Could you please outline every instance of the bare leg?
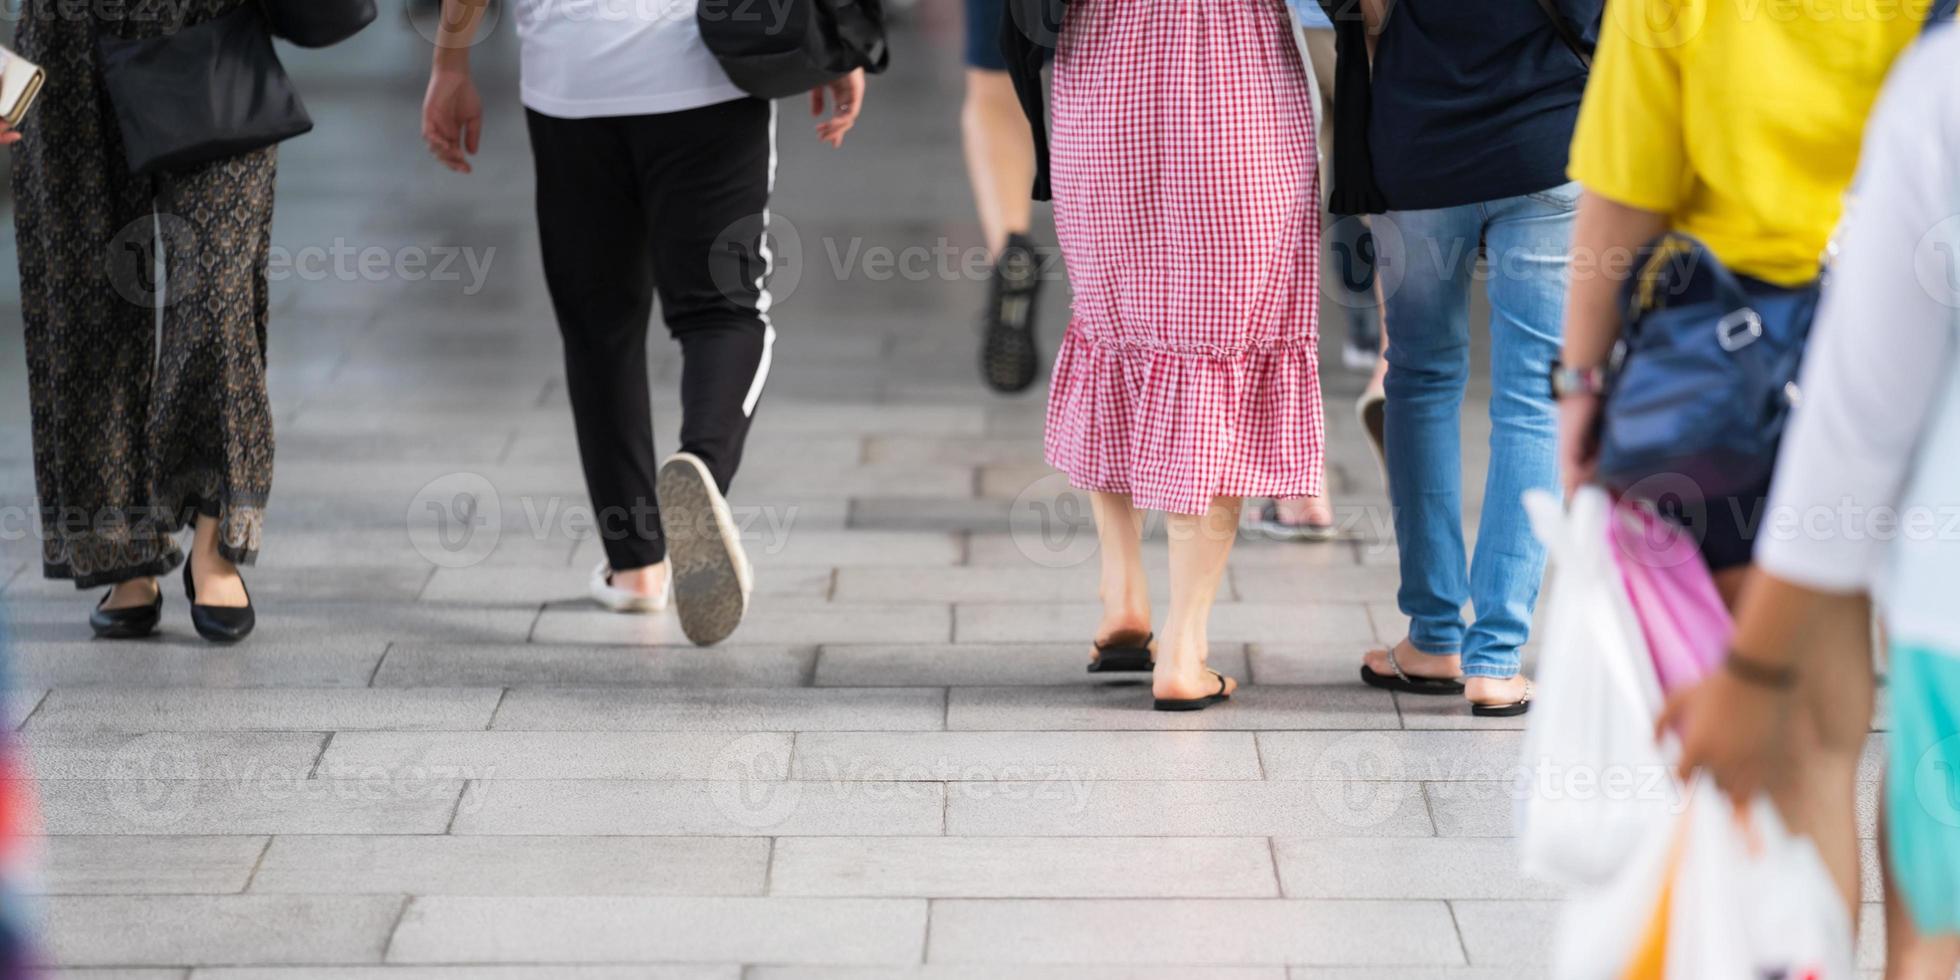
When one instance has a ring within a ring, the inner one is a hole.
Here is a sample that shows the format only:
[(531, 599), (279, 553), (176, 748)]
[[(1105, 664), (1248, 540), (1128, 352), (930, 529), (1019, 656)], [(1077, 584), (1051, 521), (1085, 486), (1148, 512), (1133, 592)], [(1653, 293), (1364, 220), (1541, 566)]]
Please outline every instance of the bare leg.
[(235, 564), (217, 551), (218, 527), (216, 518), (199, 514), (196, 520), (194, 542), (189, 559), (195, 584), (197, 604), (215, 607), (242, 607), (248, 605), (248, 598), (243, 581)]
[(1148, 584), (1141, 553), (1142, 514), (1134, 508), (1128, 495), (1095, 492), (1091, 496), (1093, 513), (1097, 528), (1101, 559), (1100, 596), (1104, 610), (1095, 636), (1098, 643), (1120, 635), (1147, 634), (1151, 627), (1151, 610)]
[(989, 254), (998, 256), (1010, 234), (1026, 232), (1030, 226), (1032, 205), (1030, 195), (1036, 173), (1031, 129), (1007, 73), (969, 68), (966, 77), (966, 96), (961, 117), (968, 169)]
[(1889, 871), (1889, 857), (1885, 854), (1886, 834), (1880, 829), (1881, 863), (1886, 867), (1884, 900), (1886, 939), (1886, 980), (1951, 980), (1960, 965), (1960, 934), (1921, 934), (1913, 923), (1903, 896), (1896, 889)]
[(1808, 627), (1814, 647), (1799, 674), (1788, 749), (1793, 755), (1787, 783), (1773, 788), (1772, 796), (1793, 831), (1811, 837), (1855, 918), (1860, 896), (1860, 862), (1854, 805), (1859, 758), (1872, 721), (1874, 690), (1870, 637), (1870, 604), (1864, 597), (1833, 597), (1812, 618)]
[[(1161, 699), (1191, 699), (1218, 693), (1218, 680), (1207, 673), (1208, 618), (1236, 537), (1242, 497), (1217, 497), (1203, 516), (1167, 514), (1167, 528), (1170, 541), (1170, 604), (1159, 646), (1153, 681), (1154, 696)], [(1227, 694), (1236, 689), (1237, 682), (1227, 678)]]

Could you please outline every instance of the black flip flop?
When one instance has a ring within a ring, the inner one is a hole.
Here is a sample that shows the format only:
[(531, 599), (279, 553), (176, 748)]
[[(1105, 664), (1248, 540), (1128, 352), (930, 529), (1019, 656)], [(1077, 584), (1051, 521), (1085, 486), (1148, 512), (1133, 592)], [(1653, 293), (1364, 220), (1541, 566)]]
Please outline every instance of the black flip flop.
[(1229, 684), (1226, 678), (1216, 670), (1206, 671), (1219, 679), (1219, 688), (1217, 693), (1204, 697), (1188, 699), (1170, 699), (1158, 698), (1154, 699), (1154, 711), (1196, 711), (1205, 709), (1215, 704), (1229, 700), (1231, 696), (1228, 692)]
[(1525, 714), (1529, 711), (1534, 692), (1533, 684), (1527, 679), (1524, 695), (1520, 700), (1506, 704), (1491, 705), (1472, 703), (1471, 712), (1474, 717), (1513, 717)]
[(1141, 643), (1129, 640), (1134, 634), (1127, 635), (1120, 639), (1114, 637), (1109, 643), (1095, 645), (1096, 656), (1087, 667), (1088, 673), (1119, 672), (1150, 672), (1153, 668), (1153, 656), (1151, 648), (1155, 633), (1145, 635)]
[(1385, 652), (1394, 674), (1383, 674), (1376, 672), (1364, 663), (1360, 668), (1361, 678), (1369, 686), (1387, 690), (1424, 696), (1462, 695), (1466, 687), (1460, 678), (1435, 678), (1410, 676), (1402, 669), (1395, 657), (1395, 647), (1391, 644)]

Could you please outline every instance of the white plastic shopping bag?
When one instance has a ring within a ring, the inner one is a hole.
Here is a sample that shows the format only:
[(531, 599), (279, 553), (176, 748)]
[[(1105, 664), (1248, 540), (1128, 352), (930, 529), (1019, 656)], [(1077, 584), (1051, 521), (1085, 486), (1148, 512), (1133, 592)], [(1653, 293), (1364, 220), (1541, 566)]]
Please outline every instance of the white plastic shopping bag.
[(1696, 778), (1688, 810), (1676, 819), (1655, 824), (1611, 882), (1576, 892), (1565, 905), (1554, 950), (1552, 975), (1565, 980), (1708, 980), (1714, 978), (1801, 980), (1848, 980), (1855, 975), (1854, 928), (1834, 882), (1811, 840), (1791, 835), (1767, 799), (1759, 798), (1740, 814), (1705, 776)]
[(1619, 570), (1608, 548), (1611, 502), (1603, 489), (1582, 487), (1564, 509), (1550, 493), (1532, 492), (1524, 501), (1536, 533), (1549, 549), (1553, 568), (1534, 703), (1523, 741), (1521, 794), (1517, 811), (1523, 867), (1528, 875), (1568, 887), (1603, 884), (1623, 866), (1649, 828), (1668, 822), (1680, 809), (1680, 787), (1654, 738), (1653, 726), (1662, 702), (1659, 684)]
[(1686, 823), (1688, 836), (1676, 882), (1668, 933), (1667, 974), (1669, 980), (1717, 977), (1847, 980), (1855, 975), (1855, 928), (1836, 885), (1811, 839), (1791, 835), (1767, 797), (1758, 797), (1739, 814), (1706, 777), (1698, 778)]

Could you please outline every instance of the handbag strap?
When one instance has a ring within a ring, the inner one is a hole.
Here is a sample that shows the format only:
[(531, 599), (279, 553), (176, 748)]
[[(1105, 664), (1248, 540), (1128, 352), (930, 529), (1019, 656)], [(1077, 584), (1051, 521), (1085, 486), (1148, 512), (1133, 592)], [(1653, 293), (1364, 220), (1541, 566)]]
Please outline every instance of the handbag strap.
[(1761, 320), (1754, 310), (1750, 296), (1735, 276), (1706, 245), (1691, 235), (1670, 230), (1657, 237), (1640, 251), (1645, 255), (1635, 275), (1626, 282), (1622, 320), (1622, 343), (1635, 339), (1645, 314), (1664, 305), (1656, 292), (1662, 285), (1669, 265), (1680, 264), (1691, 270), (1703, 270), (1711, 278), (1716, 301), (1725, 313), (1717, 329), (1723, 331), (1761, 330)]
[(1560, 39), (1589, 71), (1591, 67), (1594, 48), (1587, 44), (1557, 8), (1552, 0), (1537, 0), (1537, 4), (1547, 17)]

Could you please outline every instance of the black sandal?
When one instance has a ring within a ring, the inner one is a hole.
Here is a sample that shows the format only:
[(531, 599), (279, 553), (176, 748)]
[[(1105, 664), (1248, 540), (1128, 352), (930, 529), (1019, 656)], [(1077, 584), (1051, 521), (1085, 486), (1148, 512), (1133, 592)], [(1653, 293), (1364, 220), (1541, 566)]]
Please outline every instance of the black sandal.
[(1229, 683), (1225, 676), (1215, 670), (1207, 669), (1208, 673), (1218, 678), (1219, 688), (1217, 693), (1204, 697), (1188, 699), (1170, 699), (1158, 698), (1154, 699), (1154, 711), (1198, 711), (1230, 699)]
[(1526, 680), (1524, 694), (1518, 701), (1506, 704), (1489, 705), (1472, 702), (1471, 712), (1474, 717), (1513, 717), (1525, 714), (1529, 711), (1534, 692), (1532, 681)]
[(1387, 690), (1418, 695), (1462, 695), (1465, 689), (1463, 681), (1459, 678), (1441, 678), (1419, 677), (1408, 675), (1397, 661), (1395, 655), (1395, 645), (1390, 645), (1385, 651), (1388, 662), (1394, 673), (1390, 675), (1376, 672), (1364, 663), (1360, 670), (1362, 680), (1369, 686)]
[(1117, 672), (1150, 672), (1153, 668), (1153, 653), (1154, 633), (1144, 635), (1142, 641), (1136, 641), (1133, 633), (1112, 636), (1108, 642), (1095, 645), (1096, 655), (1086, 669), (1090, 673)]

